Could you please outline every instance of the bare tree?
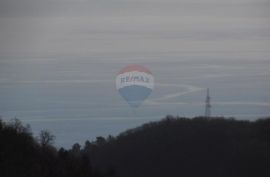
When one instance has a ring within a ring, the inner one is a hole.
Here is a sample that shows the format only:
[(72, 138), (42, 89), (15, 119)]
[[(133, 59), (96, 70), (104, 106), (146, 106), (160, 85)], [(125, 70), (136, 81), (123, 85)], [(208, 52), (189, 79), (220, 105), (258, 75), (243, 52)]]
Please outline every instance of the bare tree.
[(13, 128), (13, 129), (17, 131), (15, 132), (22, 133), (26, 133), (31, 134), (31, 128), (29, 124), (25, 126), (23, 125), (21, 121), (17, 118), (16, 117), (10, 121), (7, 125), (9, 127)]
[(45, 147), (46, 146), (52, 145), (54, 143), (55, 137), (55, 136), (51, 134), (48, 130), (43, 130), (40, 132), (39, 139), (41, 146)]

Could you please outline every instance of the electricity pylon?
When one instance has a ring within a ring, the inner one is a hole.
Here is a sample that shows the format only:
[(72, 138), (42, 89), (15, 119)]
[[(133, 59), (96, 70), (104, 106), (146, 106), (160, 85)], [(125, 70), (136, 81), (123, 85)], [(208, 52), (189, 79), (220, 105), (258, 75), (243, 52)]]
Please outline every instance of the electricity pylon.
[(211, 105), (210, 100), (211, 98), (210, 97), (209, 88), (207, 88), (207, 94), (205, 104), (205, 116), (206, 118), (210, 118), (211, 116)]

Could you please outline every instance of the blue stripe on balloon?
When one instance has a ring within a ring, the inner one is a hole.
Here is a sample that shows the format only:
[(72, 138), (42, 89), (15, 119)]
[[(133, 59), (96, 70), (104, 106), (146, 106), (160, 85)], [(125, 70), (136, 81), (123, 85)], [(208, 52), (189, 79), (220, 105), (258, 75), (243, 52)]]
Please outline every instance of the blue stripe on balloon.
[(136, 108), (140, 106), (143, 102), (150, 94), (152, 91), (152, 89), (147, 88), (147, 87), (135, 85), (131, 85), (133, 86), (128, 86), (121, 88), (118, 90), (123, 98), (126, 100), (131, 107), (135, 107)]

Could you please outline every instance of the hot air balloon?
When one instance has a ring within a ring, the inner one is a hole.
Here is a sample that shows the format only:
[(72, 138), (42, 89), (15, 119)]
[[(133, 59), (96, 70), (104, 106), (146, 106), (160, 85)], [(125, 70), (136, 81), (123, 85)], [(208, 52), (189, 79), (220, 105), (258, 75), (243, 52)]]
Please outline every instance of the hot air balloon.
[(127, 102), (132, 108), (136, 108), (140, 106), (143, 102), (150, 94), (152, 91), (154, 87), (154, 78), (150, 70), (147, 68), (143, 66), (133, 64), (135, 65), (130, 65), (123, 68), (118, 74), (116, 78), (116, 87), (120, 94)]

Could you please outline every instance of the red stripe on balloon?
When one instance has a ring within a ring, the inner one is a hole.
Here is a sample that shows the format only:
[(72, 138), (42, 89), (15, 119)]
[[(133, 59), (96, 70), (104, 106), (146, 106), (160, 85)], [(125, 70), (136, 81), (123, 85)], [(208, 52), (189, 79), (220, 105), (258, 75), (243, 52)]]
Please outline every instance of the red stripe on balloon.
[(135, 64), (131, 65), (130, 65), (122, 69), (118, 74), (123, 74), (123, 73), (135, 71), (144, 72), (148, 74), (151, 74), (152, 75), (151, 71), (143, 66)]

